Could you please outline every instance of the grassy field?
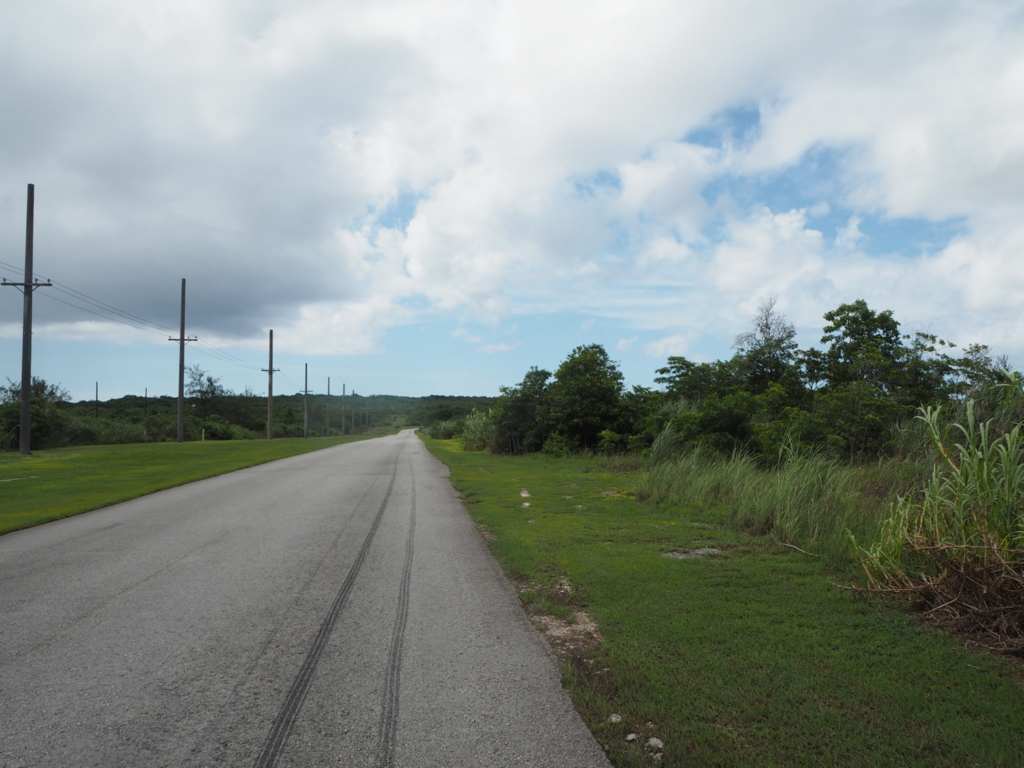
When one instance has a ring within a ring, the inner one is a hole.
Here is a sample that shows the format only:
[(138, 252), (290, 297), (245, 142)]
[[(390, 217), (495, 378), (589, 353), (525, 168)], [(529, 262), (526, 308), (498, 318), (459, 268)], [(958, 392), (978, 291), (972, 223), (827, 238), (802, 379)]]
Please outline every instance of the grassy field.
[(327, 438), (188, 442), (79, 447), (36, 452), (28, 456), (12, 453), (0, 453), (0, 534), (92, 510), (161, 490), (255, 465), (344, 443), (398, 432), (393, 428), (379, 428), (368, 435)]
[[(455, 441), (424, 441), (451, 469), (454, 484), (537, 625), (546, 632), (562, 658), (565, 681), (586, 721), (617, 766), (661, 765), (668, 766), (1024, 766), (1024, 695), (1018, 671), (1002, 659), (968, 649), (955, 639), (928, 628), (893, 604), (868, 600), (833, 587), (830, 582), (859, 578), (769, 539), (737, 533), (728, 510), (637, 502), (638, 473), (613, 472), (596, 459), (496, 456), (459, 450)], [(719, 550), (681, 559), (666, 554)], [(646, 747), (651, 736), (664, 743)]]

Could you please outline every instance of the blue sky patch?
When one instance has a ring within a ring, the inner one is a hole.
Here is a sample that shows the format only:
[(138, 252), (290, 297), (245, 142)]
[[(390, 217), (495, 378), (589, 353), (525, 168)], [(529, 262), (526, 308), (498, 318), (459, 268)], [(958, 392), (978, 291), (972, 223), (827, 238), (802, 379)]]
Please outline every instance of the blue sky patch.
[(612, 191), (619, 192), (622, 188), (622, 182), (618, 173), (612, 170), (602, 169), (588, 176), (580, 177), (571, 180), (575, 197), (582, 200), (589, 200)]
[(683, 138), (685, 142), (716, 149), (729, 145), (744, 145), (752, 143), (757, 137), (760, 131), (761, 116), (759, 107), (747, 105), (731, 108), (715, 115), (704, 125), (686, 134)]
[(377, 223), (382, 227), (393, 229), (399, 229), (404, 232), (408, 224), (415, 215), (416, 207), (423, 196), (404, 189), (377, 217)]

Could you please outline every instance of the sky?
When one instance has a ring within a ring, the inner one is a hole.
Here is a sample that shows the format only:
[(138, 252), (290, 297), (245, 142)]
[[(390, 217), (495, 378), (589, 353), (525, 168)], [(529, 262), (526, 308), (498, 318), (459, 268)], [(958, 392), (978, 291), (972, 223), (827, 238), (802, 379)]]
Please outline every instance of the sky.
[[(0, 3), (0, 278), (23, 281), (27, 184), (35, 184), (35, 275), (55, 283), (34, 293), (33, 373), (83, 399), (176, 393), (181, 279), (187, 280), (186, 358), (235, 391), (267, 392), (268, 332), (274, 330), (275, 393), (300, 392), (308, 364), (310, 391), (398, 395), (496, 395), (535, 366), (553, 371), (578, 344), (603, 344), (630, 384), (648, 386), (671, 354), (699, 361), (725, 359), (768, 297), (796, 328), (801, 346), (819, 345), (824, 313), (858, 299), (893, 313), (905, 332), (927, 331), (959, 345), (982, 342), (1020, 367), (1024, 351), (1024, 1), (1004, 0), (362, 0), (35, 0)], [(0, 376), (20, 380), (23, 297), (11, 286), (0, 288)]]

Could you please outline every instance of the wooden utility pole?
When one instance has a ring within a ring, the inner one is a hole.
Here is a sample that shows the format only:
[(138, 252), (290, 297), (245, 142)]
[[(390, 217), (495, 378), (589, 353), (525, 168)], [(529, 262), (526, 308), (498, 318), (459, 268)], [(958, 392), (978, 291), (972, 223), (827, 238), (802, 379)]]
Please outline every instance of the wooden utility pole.
[(267, 440), (273, 439), (273, 372), (281, 370), (273, 368), (273, 330), (271, 329), (269, 333), (269, 358), (268, 369), (260, 369), (264, 372), (268, 372), (268, 404), (267, 427)]
[(170, 341), (178, 342), (180, 346), (179, 357), (177, 431), (177, 442), (184, 443), (184, 383), (185, 361), (185, 344), (190, 341), (196, 341), (197, 337), (188, 338), (185, 334), (186, 283), (185, 277), (181, 280), (180, 332), (179, 338), (168, 337)]
[(330, 377), (328, 377), (327, 382), (326, 412), (326, 435), (330, 437)]
[(27, 195), (26, 239), (24, 283), (11, 283), (4, 279), (2, 284), (21, 288), (24, 295), (23, 327), (22, 371), (20, 424), (20, 454), (27, 455), (31, 453), (31, 411), (32, 389), (31, 361), (32, 351), (32, 301), (34, 290), (39, 287), (53, 285), (50, 281), (43, 283), (34, 280), (33, 273), (34, 209), (34, 184), (28, 184)]
[(342, 436), (345, 436), (346, 432), (345, 410), (346, 390), (346, 386), (343, 382), (343, 389), (341, 409)]
[(304, 395), (303, 401), (304, 409), (304, 422), (303, 437), (308, 439), (308, 362), (305, 366), (305, 374), (303, 395)]

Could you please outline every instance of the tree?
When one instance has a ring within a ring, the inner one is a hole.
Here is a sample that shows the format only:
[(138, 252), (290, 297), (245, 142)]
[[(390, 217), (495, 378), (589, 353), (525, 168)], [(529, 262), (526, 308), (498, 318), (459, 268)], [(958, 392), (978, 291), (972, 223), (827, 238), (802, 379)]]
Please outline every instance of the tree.
[(795, 364), (797, 345), (794, 340), (796, 333), (794, 326), (780, 313), (775, 310), (777, 298), (773, 296), (761, 301), (753, 330), (736, 336), (734, 344), (738, 354), (737, 367), (746, 380), (746, 388), (754, 394), (761, 394), (773, 383), (782, 384), (788, 391), (799, 385)]
[(501, 393), (490, 412), (495, 427), (496, 441), (495, 450), (506, 453), (517, 454), (540, 451), (547, 436), (547, 421), (544, 410), (550, 372), (532, 366), (518, 387), (501, 387)]
[[(32, 447), (37, 448), (47, 443), (60, 440), (65, 421), (59, 405), (68, 401), (70, 397), (69, 393), (58, 384), (51, 384), (40, 378), (32, 377), (31, 424)], [(0, 450), (13, 448), (19, 443), (21, 386), (19, 382), (13, 382), (8, 378), (8, 386), (0, 386)]]
[(671, 399), (684, 399), (694, 402), (704, 399), (712, 394), (738, 390), (741, 386), (742, 380), (735, 360), (706, 363), (695, 363), (681, 356), (670, 356), (666, 366), (657, 370), (659, 376), (655, 377), (655, 382), (666, 386), (666, 395)]
[(234, 394), (221, 385), (219, 381), (201, 369), (197, 363), (185, 369), (188, 375), (188, 382), (186, 386), (186, 395), (196, 401), (198, 416), (203, 419), (208, 419), (213, 413), (218, 399)]
[(623, 388), (623, 376), (601, 345), (594, 344), (575, 348), (557, 370), (554, 382), (550, 385), (546, 399), (547, 411), (546, 416), (552, 433), (564, 436), (575, 448), (593, 448), (598, 444), (601, 431), (610, 427), (617, 419)]
[[(69, 392), (58, 384), (49, 383), (40, 378), (32, 376), (32, 400), (52, 403), (68, 402), (70, 398)], [(0, 404), (13, 403), (20, 403), (21, 395), (21, 382), (15, 382), (8, 378), (8, 386), (0, 386)]]
[(803, 353), (802, 362), (807, 380), (811, 385), (824, 385), (826, 389), (835, 389), (854, 382), (867, 383), (887, 395), (896, 385), (894, 377), (904, 352), (899, 324), (893, 317), (891, 309), (875, 314), (863, 299), (859, 299), (851, 304), (844, 304), (823, 316), (827, 323), (821, 343), (829, 346), (825, 351), (811, 350)]

